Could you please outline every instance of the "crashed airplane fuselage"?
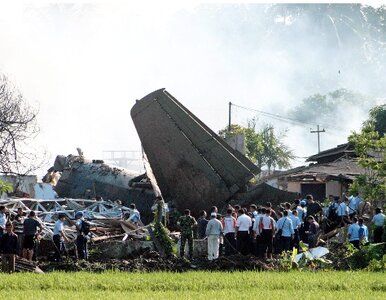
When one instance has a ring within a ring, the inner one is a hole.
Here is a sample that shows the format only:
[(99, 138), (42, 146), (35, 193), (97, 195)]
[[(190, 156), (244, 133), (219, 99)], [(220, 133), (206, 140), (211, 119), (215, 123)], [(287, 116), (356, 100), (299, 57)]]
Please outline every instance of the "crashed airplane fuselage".
[(106, 200), (121, 200), (123, 205), (127, 206), (131, 203), (135, 203), (139, 210), (144, 211), (144, 216), (151, 217), (151, 208), (155, 197), (151, 185), (146, 180), (146, 176), (136, 172), (121, 168), (114, 167), (106, 164), (102, 161), (96, 160), (88, 160), (81, 156), (64, 156), (58, 155), (52, 169), (61, 172), (61, 176), (54, 189), (61, 198), (76, 198), (91, 199), (102, 198)]
[(187, 109), (164, 89), (159, 89), (136, 102), (131, 111), (131, 115), (143, 147), (163, 196), (167, 200), (171, 200), (179, 210), (190, 208), (196, 213), (200, 210), (209, 208), (214, 205), (222, 207), (226, 204), (228, 200), (238, 192), (243, 192), (248, 181), (261, 170), (239, 152), (231, 148), (228, 144)]

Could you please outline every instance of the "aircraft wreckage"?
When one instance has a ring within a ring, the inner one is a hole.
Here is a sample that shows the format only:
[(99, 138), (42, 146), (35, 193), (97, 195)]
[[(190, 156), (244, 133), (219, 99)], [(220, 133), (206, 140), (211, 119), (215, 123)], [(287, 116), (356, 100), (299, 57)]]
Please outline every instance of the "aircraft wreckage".
[(102, 197), (111, 200), (121, 200), (124, 205), (134, 202), (142, 213), (149, 212), (155, 197), (160, 191), (166, 202), (173, 203), (174, 207), (180, 211), (189, 208), (196, 214), (203, 209), (207, 209), (215, 205), (222, 208), (233, 199), (242, 204), (256, 203), (292, 201), (295, 195), (263, 184), (247, 188), (248, 181), (260, 172), (259, 168), (238, 151), (231, 148), (228, 144), (164, 89), (160, 89), (151, 93), (135, 103), (131, 110), (131, 116), (139, 136), (147, 160), (145, 164), (147, 173), (142, 175), (126, 170), (109, 166), (100, 161), (88, 161), (82, 155), (76, 156), (57, 156), (53, 169), (61, 171), (62, 175), (55, 188), (59, 197), (86, 198)]

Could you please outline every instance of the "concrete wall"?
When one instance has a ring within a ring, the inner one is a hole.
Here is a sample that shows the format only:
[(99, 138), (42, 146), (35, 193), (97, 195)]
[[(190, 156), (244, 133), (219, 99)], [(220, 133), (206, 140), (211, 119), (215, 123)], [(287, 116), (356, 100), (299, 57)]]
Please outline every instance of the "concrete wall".
[(345, 189), (340, 182), (334, 181), (330, 181), (326, 183), (326, 196), (330, 195), (339, 196), (344, 192), (345, 192)]
[(12, 185), (14, 189), (14, 193), (17, 185), (17, 190), (30, 196), (30, 197), (34, 197), (34, 186), (37, 182), (37, 176), (35, 175), (18, 176), (14, 175), (0, 175), (0, 180), (8, 183)]
[(288, 186), (287, 191), (292, 192), (300, 193), (301, 191), (301, 183), (299, 182), (288, 182)]
[(234, 149), (245, 155), (245, 138), (244, 134), (238, 134), (226, 140), (227, 143)]

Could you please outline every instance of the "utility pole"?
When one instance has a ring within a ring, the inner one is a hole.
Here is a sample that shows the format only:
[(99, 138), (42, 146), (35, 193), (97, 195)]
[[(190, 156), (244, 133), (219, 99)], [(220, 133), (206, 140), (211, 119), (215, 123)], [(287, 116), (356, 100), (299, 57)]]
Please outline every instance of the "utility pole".
[(232, 132), (231, 131), (231, 112), (232, 104), (233, 103), (229, 102), (229, 118), (228, 129), (228, 133)]
[(312, 130), (311, 128), (310, 133), (317, 133), (318, 143), (318, 153), (320, 153), (320, 133), (325, 132), (325, 129), (320, 130), (319, 127), (319, 125), (317, 125), (317, 130)]

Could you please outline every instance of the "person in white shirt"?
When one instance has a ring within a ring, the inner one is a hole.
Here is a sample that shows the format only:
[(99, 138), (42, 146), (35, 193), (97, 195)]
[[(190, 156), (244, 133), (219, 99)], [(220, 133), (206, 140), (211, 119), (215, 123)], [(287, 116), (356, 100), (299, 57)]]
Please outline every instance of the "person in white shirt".
[(275, 221), (271, 216), (271, 212), (270, 208), (266, 208), (261, 211), (265, 214), (260, 218), (260, 226), (262, 242), (262, 252), (264, 253), (264, 257), (272, 259), (273, 245), (273, 238), (276, 226), (276, 222)]
[(246, 209), (240, 209), (239, 212), (239, 217), (237, 218), (236, 227), (237, 245), (237, 249), (241, 254), (246, 255), (248, 254), (249, 250), (249, 232), (250, 228), (252, 225), (252, 221), (250, 217), (245, 213), (247, 213)]
[(382, 209), (380, 208), (376, 208), (374, 218), (373, 216), (372, 223), (374, 224), (373, 239), (374, 243), (381, 243), (382, 241), (383, 234), (385, 221), (385, 216), (382, 212)]
[(211, 213), (211, 218), (207, 225), (206, 230), (206, 234), (208, 241), (208, 260), (213, 260), (218, 258), (219, 256), (219, 249), (220, 235), (221, 235), (223, 231), (223, 227), (221, 222), (217, 219), (217, 214), (214, 212)]
[(235, 234), (236, 226), (236, 220), (232, 215), (233, 209), (229, 208), (226, 215), (222, 220), (223, 230), (224, 236), (225, 242), (224, 240), (225, 246), (225, 256), (227, 256), (235, 254), (237, 245), (236, 244)]
[(57, 262), (62, 260), (62, 253), (66, 251), (64, 245), (64, 241), (68, 241), (68, 239), (64, 232), (64, 221), (66, 217), (64, 214), (59, 214), (58, 220), (56, 221), (53, 232), (53, 240), (55, 247), (55, 254), (54, 258)]
[(262, 209), (260, 206), (257, 210), (257, 214), (255, 218), (255, 221), (253, 225), (253, 238), (254, 238), (256, 242), (255, 255), (258, 257), (263, 257), (262, 246), (261, 230), (259, 224), (260, 226), (260, 221), (263, 215), (262, 213)]

